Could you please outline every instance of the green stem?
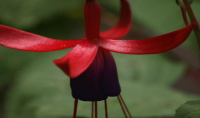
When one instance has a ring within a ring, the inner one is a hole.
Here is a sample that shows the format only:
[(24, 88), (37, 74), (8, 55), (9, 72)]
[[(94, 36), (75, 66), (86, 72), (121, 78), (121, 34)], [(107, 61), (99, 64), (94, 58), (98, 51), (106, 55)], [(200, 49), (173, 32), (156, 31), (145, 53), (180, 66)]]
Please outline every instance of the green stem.
[[(190, 4), (188, 0), (183, 0), (185, 6), (188, 13), (189, 17), (191, 21), (192, 22), (196, 21), (198, 23), (195, 16)], [(194, 31), (196, 38), (198, 42), (199, 47), (200, 49), (200, 36), (199, 23), (194, 29)]]

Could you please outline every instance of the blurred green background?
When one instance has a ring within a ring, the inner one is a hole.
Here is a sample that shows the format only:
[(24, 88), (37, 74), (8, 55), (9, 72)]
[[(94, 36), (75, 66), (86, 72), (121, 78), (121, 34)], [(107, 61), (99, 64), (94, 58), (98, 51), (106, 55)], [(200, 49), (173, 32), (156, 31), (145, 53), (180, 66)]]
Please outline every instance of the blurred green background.
[[(128, 106), (130, 111), (134, 117), (157, 117), (174, 116), (175, 110), (182, 104), (189, 100), (199, 99), (200, 88), (198, 82), (193, 75), (187, 73), (188, 67), (197, 70), (199, 62), (199, 52), (197, 43), (193, 33), (192, 33), (186, 42), (177, 48), (171, 51), (165, 53), (152, 55), (129, 55), (113, 53), (117, 64), (119, 77), (122, 90), (122, 95)], [(69, 78), (58, 68), (51, 61), (64, 56), (70, 49), (60, 51), (43, 53), (33, 52), (24, 52), (6, 48), (0, 46), (0, 110), (0, 118), (65, 118), (72, 117), (73, 111), (73, 99), (71, 95), (71, 90), (69, 84)], [(84, 37), (84, 19), (83, 10), (85, 0), (7, 0), (0, 0), (0, 24), (9, 26), (51, 38), (67, 40), (68, 39), (79, 39)], [(179, 6), (175, 4), (175, 0), (129, 0), (130, 4), (132, 8), (133, 22), (132, 28), (124, 39), (132, 39), (136, 40), (160, 35), (166, 33), (185, 27), (181, 14)], [(114, 26), (118, 19), (120, 6), (119, 0), (97, 0), (100, 4), (102, 8), (102, 23), (101, 30), (109, 29)], [(116, 97), (115, 98), (108, 98), (108, 108), (109, 118), (124, 117)], [(91, 102), (80, 102), (77, 115), (80, 117), (90, 117), (91, 113)], [(198, 12), (200, 11), (200, 0), (194, 0), (192, 6), (200, 22), (200, 16)], [(104, 110), (103, 102), (99, 102), (99, 117), (104, 117)]]

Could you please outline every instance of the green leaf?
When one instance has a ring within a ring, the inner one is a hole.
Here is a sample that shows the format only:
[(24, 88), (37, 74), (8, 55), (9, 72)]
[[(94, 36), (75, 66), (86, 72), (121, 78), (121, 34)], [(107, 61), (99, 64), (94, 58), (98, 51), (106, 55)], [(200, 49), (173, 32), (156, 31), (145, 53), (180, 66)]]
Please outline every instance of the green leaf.
[[(7, 118), (26, 118), (31, 114), (30, 118), (48, 118), (71, 117), (73, 113), (73, 99), (71, 95), (71, 91), (69, 83), (69, 78), (58, 68), (52, 63), (52, 60), (60, 57), (68, 52), (66, 49), (62, 51), (56, 52), (46, 53), (42, 55), (31, 64), (27, 67), (22, 70), (18, 75), (18, 80), (16, 80), (15, 85), (9, 95), (6, 102), (6, 112)], [(131, 112), (135, 116), (154, 116), (169, 115), (173, 115), (172, 111), (185, 101), (197, 98), (195, 96), (187, 95), (180, 92), (174, 90), (169, 87), (169, 82), (166, 84), (162, 81), (154, 83), (155, 82), (147, 82), (150, 77), (146, 76), (143, 81), (137, 81), (140, 80), (140, 76), (138, 80), (132, 79), (134, 77), (130, 74), (130, 78), (120, 78), (120, 81), (122, 89), (122, 94)], [(119, 104), (116, 98), (108, 98), (108, 111), (110, 117), (124, 117), (122, 112)], [(78, 107), (78, 116), (83, 117), (90, 117), (91, 113), (91, 102), (84, 102), (80, 101)], [(133, 60), (119, 62), (124, 59), (126, 56), (119, 54), (114, 54), (117, 61), (118, 66), (122, 65), (127, 65), (132, 64), (135, 60), (135, 63), (139, 62), (142, 58), (141, 57)], [(103, 102), (98, 102), (98, 107), (99, 117), (104, 117), (104, 106)], [(129, 73), (134, 73), (134, 68), (130, 70), (132, 68), (124, 68), (124, 70), (128, 70)], [(126, 75), (125, 71), (119, 70), (119, 76)], [(145, 59), (140, 63), (147, 67)], [(144, 56), (147, 60), (151, 60), (155, 58)], [(158, 70), (162, 70), (159, 67)]]
[(177, 109), (176, 112), (175, 118), (199, 118), (200, 116), (200, 100), (195, 100), (197, 101), (189, 101), (184, 104)]

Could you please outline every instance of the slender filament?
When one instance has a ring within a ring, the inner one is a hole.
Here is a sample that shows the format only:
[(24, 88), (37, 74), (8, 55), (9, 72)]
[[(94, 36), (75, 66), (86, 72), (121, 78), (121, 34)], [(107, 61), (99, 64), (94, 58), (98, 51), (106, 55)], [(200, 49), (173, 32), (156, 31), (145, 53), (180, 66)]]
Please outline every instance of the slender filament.
[(107, 106), (107, 102), (108, 101), (104, 100), (105, 106), (105, 118), (108, 118)]
[(98, 114), (97, 113), (97, 101), (95, 101), (95, 118), (97, 118)]
[(128, 118), (123, 106), (119, 96), (117, 96), (119, 102), (123, 112), (125, 116), (125, 118)]
[(77, 110), (78, 103), (78, 99), (75, 99), (74, 106), (74, 111), (73, 118), (76, 118)]
[(128, 109), (128, 108), (125, 103), (121, 95), (118, 96), (120, 97), (123, 104), (125, 108), (128, 113), (130, 118), (132, 118), (132, 116)]
[(93, 118), (93, 114), (94, 110), (93, 112), (94, 107), (93, 106), (94, 106), (94, 102), (92, 101), (92, 111), (91, 118)]

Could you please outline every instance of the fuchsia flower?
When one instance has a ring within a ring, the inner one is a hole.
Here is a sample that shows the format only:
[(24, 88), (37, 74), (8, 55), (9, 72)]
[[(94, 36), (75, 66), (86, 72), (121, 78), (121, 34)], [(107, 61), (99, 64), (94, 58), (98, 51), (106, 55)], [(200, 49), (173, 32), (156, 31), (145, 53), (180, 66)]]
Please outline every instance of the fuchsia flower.
[[(60, 59), (54, 60), (54, 63), (60, 68), (71, 78), (70, 83), (72, 90), (72, 94), (75, 99), (75, 108), (74, 117), (76, 117), (76, 112), (78, 101), (78, 99), (85, 101), (95, 101), (95, 107), (97, 111), (97, 101), (105, 100), (106, 110), (106, 118), (107, 116), (107, 109), (106, 100), (108, 96), (118, 96), (120, 104), (125, 104), (120, 94), (121, 91), (117, 75), (117, 71), (114, 59), (110, 51), (121, 53), (130, 54), (154, 54), (163, 52), (172, 49), (176, 47), (186, 40), (196, 23), (194, 23), (182, 29), (156, 37), (140, 40), (115, 40), (121, 38), (126, 35), (130, 28), (132, 20), (131, 16), (131, 12), (129, 4), (126, 0), (121, 0), (121, 14), (120, 19), (116, 26), (109, 30), (101, 32), (100, 31), (101, 9), (98, 3), (94, 0), (87, 0), (85, 4), (84, 15), (85, 13), (85, 18), (86, 34), (85, 38), (76, 40), (60, 40), (52, 39), (33, 34), (15, 29), (6, 26), (0, 25), (0, 45), (10, 48), (26, 51), (44, 52), (60, 50), (69, 48), (74, 47), (69, 53)], [(97, 118), (97, 112), (95, 112), (96, 116)], [(126, 110), (128, 108), (125, 106)]]

